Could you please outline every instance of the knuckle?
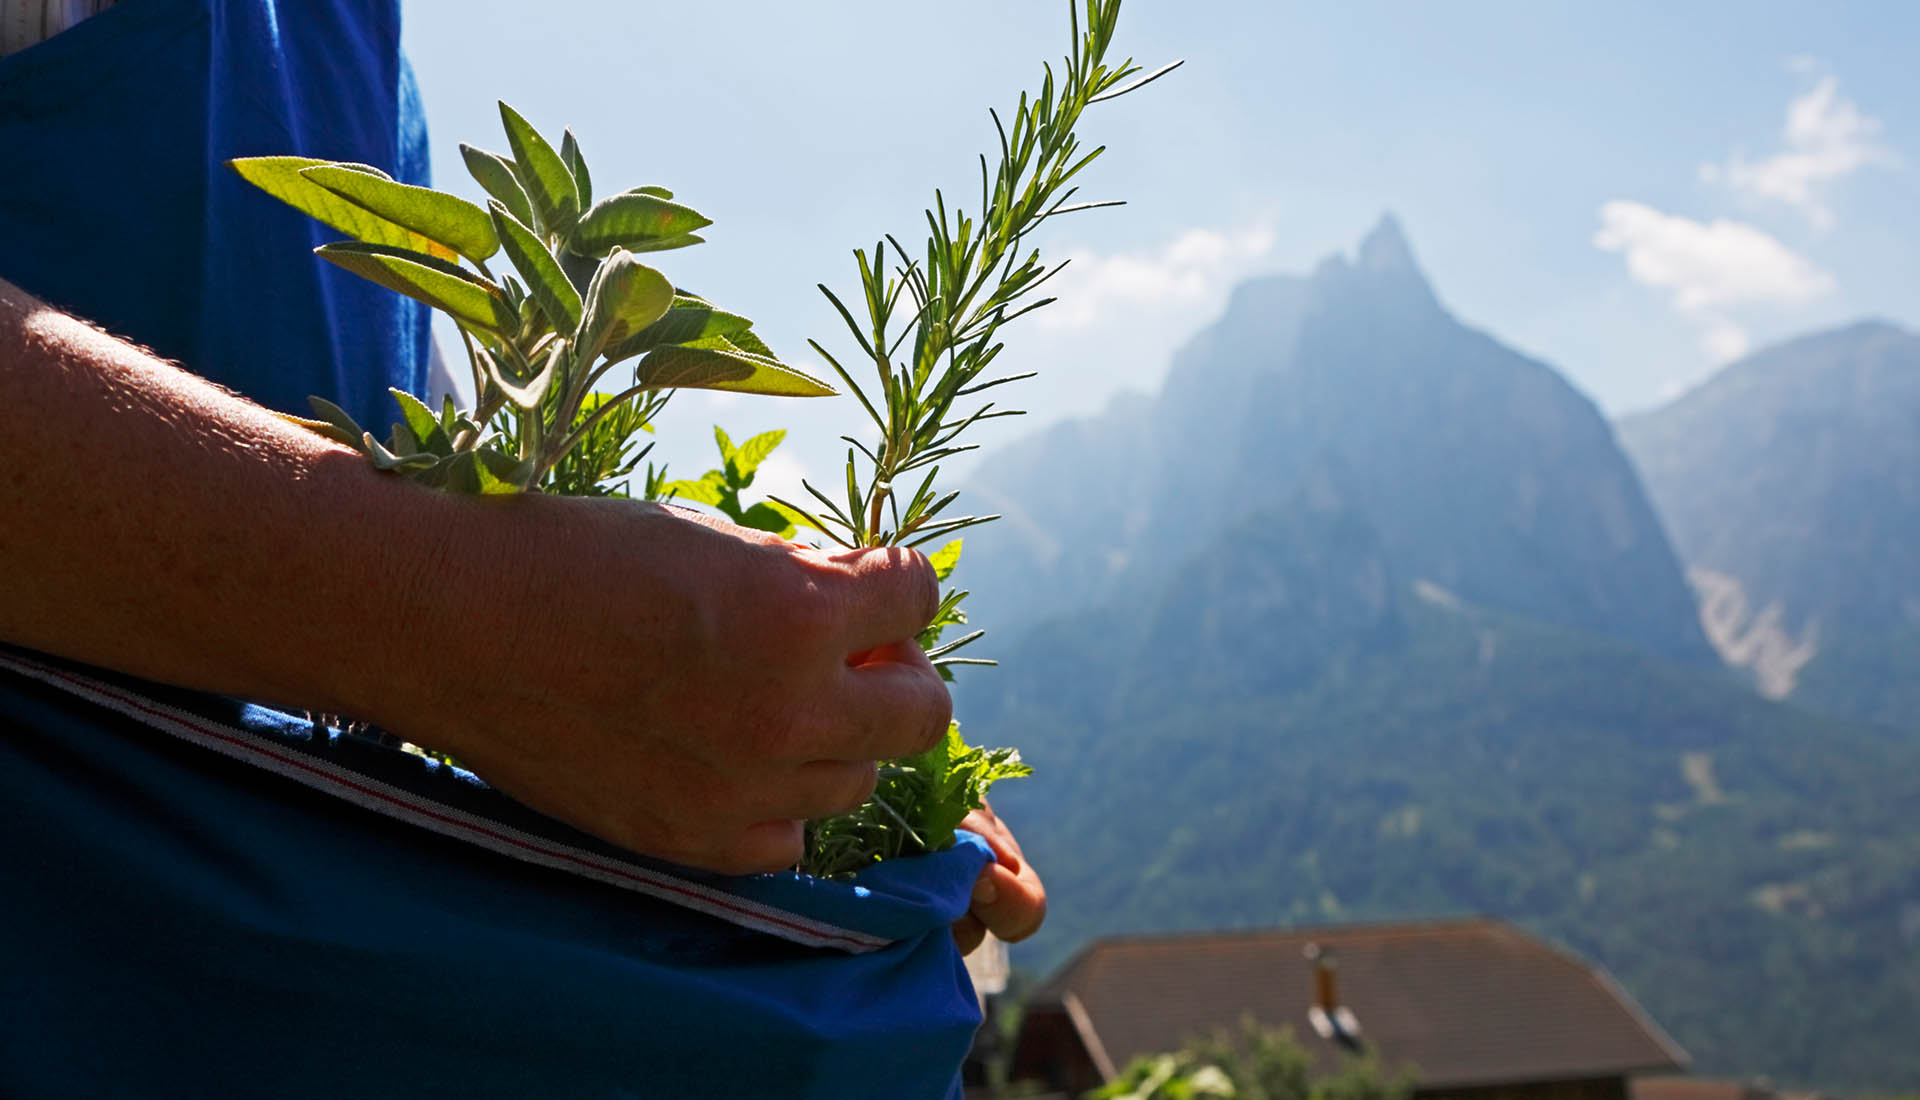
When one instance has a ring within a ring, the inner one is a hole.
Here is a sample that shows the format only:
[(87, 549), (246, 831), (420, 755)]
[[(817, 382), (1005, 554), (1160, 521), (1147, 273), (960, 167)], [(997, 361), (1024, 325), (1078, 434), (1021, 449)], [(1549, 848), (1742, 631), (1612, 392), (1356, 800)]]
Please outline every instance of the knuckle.
[(925, 554), (915, 549), (910, 549), (911, 563), (917, 577), (920, 602), (917, 610), (921, 619), (931, 623), (939, 607), (941, 599), (939, 578)]
[(943, 683), (936, 678), (926, 694), (925, 710), (918, 751), (924, 752), (940, 742), (951, 726), (953, 707), (951, 696)]
[(878, 769), (875, 763), (867, 762), (846, 768), (846, 774), (841, 781), (841, 788), (837, 793), (828, 815), (837, 815), (851, 812), (864, 804), (873, 793), (877, 785)]
[(917, 619), (923, 623), (931, 621), (938, 608), (940, 599), (938, 578), (928, 558), (917, 549), (893, 547), (880, 557), (887, 571), (897, 578), (902, 600), (911, 606)]
[(806, 756), (819, 742), (823, 726), (816, 707), (803, 703), (791, 692), (769, 684), (770, 689), (748, 712), (741, 738), (741, 764), (756, 765), (793, 760)]
[(836, 574), (806, 568), (790, 556), (782, 555), (782, 565), (769, 571), (765, 590), (759, 594), (757, 611), (764, 616), (769, 634), (803, 650), (825, 646), (832, 637), (847, 601)]

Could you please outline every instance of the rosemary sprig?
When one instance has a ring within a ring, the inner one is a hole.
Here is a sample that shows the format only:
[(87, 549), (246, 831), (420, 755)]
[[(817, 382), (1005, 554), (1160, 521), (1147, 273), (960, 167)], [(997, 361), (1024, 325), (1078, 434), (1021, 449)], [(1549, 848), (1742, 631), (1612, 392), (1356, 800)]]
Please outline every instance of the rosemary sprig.
[[(1047, 265), (1026, 240), (1048, 218), (1119, 202), (1076, 202), (1078, 177), (1106, 148), (1083, 149), (1075, 130), (1085, 108), (1140, 88), (1179, 66), (1174, 62), (1144, 76), (1130, 60), (1109, 67), (1106, 61), (1121, 0), (1069, 0), (1072, 45), (1058, 72), (1048, 64), (1038, 93), (1022, 94), (1007, 124), (996, 110), (997, 163), (981, 155), (978, 215), (968, 216), (936, 190), (923, 253), (911, 252), (893, 235), (854, 253), (859, 279), (858, 312), (824, 283), (819, 288), (845, 322), (854, 348), (838, 356), (810, 340), (879, 430), (871, 444), (848, 437), (844, 498), (803, 482), (814, 506), (773, 498), (776, 503), (844, 547), (918, 546), (950, 538), (933, 559), (944, 582), (961, 552), (957, 533), (998, 516), (948, 513), (960, 495), (939, 485), (940, 463), (977, 446), (962, 439), (977, 423), (1022, 413), (987, 399), (974, 406), (967, 400), (1032, 372), (983, 377), (1002, 351), (1001, 327), (1054, 300), (1035, 293), (1066, 264)], [(928, 754), (883, 764), (875, 797), (853, 814), (809, 824), (806, 870), (815, 874), (845, 873), (877, 859), (946, 847), (965, 812), (978, 807), (992, 782), (1028, 773), (1013, 749), (983, 750), (965, 745), (956, 727)], [(954, 665), (993, 663), (952, 655), (984, 633), (977, 630), (943, 644), (944, 629), (966, 623), (963, 589), (949, 588), (920, 643), (946, 678)]]
[[(980, 379), (1005, 346), (999, 340), (1001, 326), (1054, 300), (1033, 294), (1066, 264), (1047, 265), (1025, 240), (1043, 221), (1061, 214), (1118, 205), (1119, 201), (1077, 202), (1076, 177), (1106, 150), (1104, 145), (1083, 151), (1075, 129), (1085, 108), (1134, 91), (1178, 67), (1177, 61), (1129, 83), (1141, 71), (1130, 60), (1111, 67), (1104, 61), (1119, 14), (1120, 0), (1084, 0), (1084, 17), (1071, 1), (1072, 47), (1059, 74), (1048, 64), (1039, 92), (1021, 95), (1009, 129), (997, 111), (990, 112), (998, 135), (998, 164), (980, 156), (980, 213), (976, 218), (949, 206), (942, 191), (925, 213), (928, 235), (923, 256), (910, 252), (893, 235), (854, 253), (859, 275), (859, 316), (826, 284), (818, 286), (842, 318), (873, 376), (867, 384), (818, 341), (809, 342), (841, 378), (880, 432), (871, 446), (850, 440), (845, 507), (809, 484), (807, 489), (824, 508), (808, 509), (784, 500), (830, 538), (846, 546), (920, 545), (998, 517), (968, 515), (943, 519), (959, 494), (936, 490), (940, 461), (975, 448), (959, 438), (981, 421), (1023, 413), (988, 401), (962, 414), (955, 404), (992, 387), (1030, 377), (1032, 372)], [(929, 467), (908, 492), (903, 476)]]

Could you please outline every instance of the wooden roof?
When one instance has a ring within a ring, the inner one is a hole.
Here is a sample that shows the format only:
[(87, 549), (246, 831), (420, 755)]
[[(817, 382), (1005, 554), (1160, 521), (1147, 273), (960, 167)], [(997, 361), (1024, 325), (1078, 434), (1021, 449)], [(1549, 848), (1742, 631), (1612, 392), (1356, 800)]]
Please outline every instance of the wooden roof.
[(1315, 965), (1305, 954), (1310, 943), (1335, 953), (1340, 1000), (1356, 1014), (1365, 1039), (1392, 1066), (1413, 1066), (1423, 1088), (1593, 1078), (1680, 1070), (1688, 1058), (1603, 971), (1502, 921), (1471, 919), (1430, 923), (1362, 925), (1236, 933), (1112, 938), (1094, 942), (1056, 973), (1029, 1000), (1029, 1012), (1067, 1012), (1082, 1038), (1101, 1048), (1106, 1063), (1122, 1068), (1135, 1056), (1176, 1050), (1189, 1038), (1236, 1027), (1247, 1013), (1270, 1026), (1288, 1026), (1329, 1068), (1337, 1062), (1335, 1050), (1309, 1027), (1307, 1011), (1313, 1002)]
[(1637, 1077), (1629, 1083), (1629, 1100), (1825, 1100), (1820, 1093), (1782, 1092), (1765, 1083), (1722, 1079), (1709, 1079), (1674, 1076)]

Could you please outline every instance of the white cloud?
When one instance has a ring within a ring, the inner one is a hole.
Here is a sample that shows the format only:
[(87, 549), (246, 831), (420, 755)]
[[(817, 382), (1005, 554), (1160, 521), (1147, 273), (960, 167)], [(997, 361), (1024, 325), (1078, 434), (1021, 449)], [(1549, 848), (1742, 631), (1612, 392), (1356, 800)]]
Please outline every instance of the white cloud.
[(1162, 248), (1149, 251), (1102, 255), (1082, 250), (1067, 253), (1068, 266), (1045, 290), (1061, 300), (1035, 315), (1040, 327), (1057, 330), (1086, 328), (1146, 312), (1188, 313), (1220, 296), (1273, 248), (1274, 234), (1268, 225), (1261, 223), (1239, 230), (1223, 232), (1204, 228), (1188, 229)]
[(1600, 207), (1602, 225), (1592, 240), (1600, 249), (1623, 253), (1631, 277), (1645, 285), (1673, 291), (1675, 307), (1687, 311), (1759, 303), (1799, 305), (1833, 290), (1834, 278), (1768, 234), (1749, 224), (1720, 219), (1705, 223), (1661, 212), (1636, 201), (1612, 200)]
[(809, 477), (805, 464), (786, 449), (780, 449), (768, 457), (755, 472), (754, 484), (748, 496), (755, 500), (765, 497), (774, 496), (803, 504), (811, 500), (801, 483)]
[[(1771, 156), (1752, 162), (1736, 150), (1723, 165), (1702, 164), (1700, 177), (1709, 182), (1723, 182), (1737, 193), (1752, 199), (1784, 203), (1801, 211), (1818, 228), (1830, 227), (1836, 218), (1824, 194), (1833, 184), (1870, 165), (1893, 163), (1894, 155), (1877, 142), (1881, 121), (1863, 114), (1853, 102), (1840, 96), (1836, 77), (1824, 75), (1808, 91), (1789, 102), (1782, 135), (1785, 148)], [(1795, 58), (1789, 65), (1804, 73), (1818, 64), (1809, 58)]]
[(1600, 207), (1601, 226), (1592, 242), (1603, 250), (1622, 254), (1631, 278), (1644, 285), (1672, 293), (1672, 304), (1701, 327), (1702, 350), (1716, 363), (1739, 357), (1749, 349), (1749, 337), (1726, 311), (1753, 305), (1803, 305), (1834, 290), (1834, 278), (1762, 230), (1747, 224), (1721, 219), (1705, 223), (1665, 213), (1634, 201), (1613, 200)]
[(1704, 325), (1700, 339), (1702, 349), (1713, 364), (1717, 365), (1732, 361), (1745, 355), (1751, 349), (1751, 340), (1746, 330), (1741, 326), (1720, 315), (1708, 315), (1703, 318)]

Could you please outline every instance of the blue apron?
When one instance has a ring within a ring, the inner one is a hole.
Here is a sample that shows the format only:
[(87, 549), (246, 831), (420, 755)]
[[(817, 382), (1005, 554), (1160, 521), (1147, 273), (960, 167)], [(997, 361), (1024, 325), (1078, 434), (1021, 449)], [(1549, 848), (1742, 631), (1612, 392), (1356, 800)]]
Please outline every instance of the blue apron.
[[(530, 812), (463, 772), (238, 702), (165, 688), (11, 649), (0, 652), (0, 993), (0, 1097), (957, 1097), (957, 1070), (979, 1016), (949, 932), (990, 853), (974, 838), (943, 854), (879, 866), (846, 883), (786, 874), (727, 879), (634, 857)], [(297, 411), (309, 392), (332, 395), (375, 424), (388, 414), (370, 397), (389, 383), (420, 388), (426, 318), (401, 299), (330, 270), (307, 254), (326, 232), (246, 188), (221, 165), (231, 155), (294, 153), (371, 162), (406, 180), (425, 182), (424, 133), (398, 46), (393, 0), (123, 0), (116, 8), (0, 63), (0, 276), (271, 405)]]

